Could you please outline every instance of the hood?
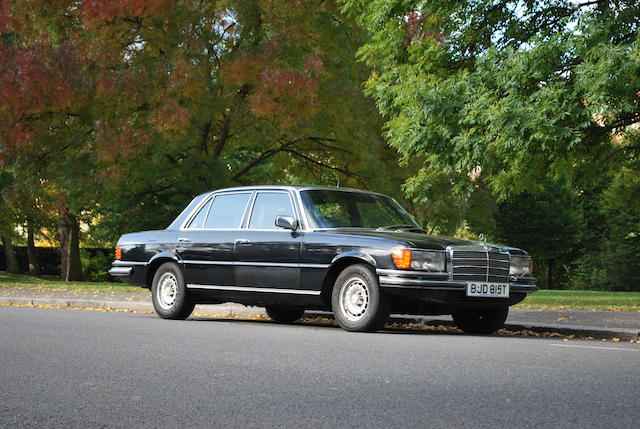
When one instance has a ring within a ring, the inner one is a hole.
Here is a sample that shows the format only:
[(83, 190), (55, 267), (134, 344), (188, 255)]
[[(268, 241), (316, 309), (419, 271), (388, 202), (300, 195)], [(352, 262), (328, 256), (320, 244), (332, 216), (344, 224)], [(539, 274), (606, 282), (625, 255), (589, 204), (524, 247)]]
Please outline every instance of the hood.
[(421, 249), (429, 249), (446, 250), (448, 246), (455, 247), (466, 247), (471, 246), (482, 249), (484, 246), (492, 251), (508, 250), (510, 254), (515, 254), (528, 255), (522, 249), (477, 241), (441, 236), (430, 235), (425, 233), (387, 231), (381, 231), (370, 229), (345, 228), (330, 231), (333, 233), (358, 236), (382, 238), (401, 242), (410, 247)]
[(331, 231), (332, 233), (371, 237), (383, 238), (403, 242), (412, 247), (430, 249), (445, 249), (449, 246), (480, 246), (480, 242), (449, 237), (431, 235), (424, 233), (385, 231), (381, 231), (369, 229), (354, 229), (347, 228), (343, 229), (336, 229)]

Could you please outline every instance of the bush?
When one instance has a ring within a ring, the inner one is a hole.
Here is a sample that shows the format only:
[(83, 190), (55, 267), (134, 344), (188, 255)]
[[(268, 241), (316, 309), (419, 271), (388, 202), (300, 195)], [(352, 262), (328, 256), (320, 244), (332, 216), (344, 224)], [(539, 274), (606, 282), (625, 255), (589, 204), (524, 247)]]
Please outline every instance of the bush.
[(93, 249), (81, 249), (81, 260), (83, 275), (86, 281), (106, 282), (105, 281), (113, 282), (115, 280), (107, 273), (113, 261), (113, 256), (110, 252)]

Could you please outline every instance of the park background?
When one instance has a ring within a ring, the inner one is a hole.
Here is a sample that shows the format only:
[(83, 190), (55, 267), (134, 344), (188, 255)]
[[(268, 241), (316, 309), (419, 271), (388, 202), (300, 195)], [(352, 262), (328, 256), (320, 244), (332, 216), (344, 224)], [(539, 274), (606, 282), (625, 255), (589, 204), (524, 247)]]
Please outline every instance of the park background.
[(391, 195), (407, 208), (429, 233), (472, 238), (483, 232), (490, 241), (521, 247), (533, 254), (539, 285), (545, 288), (640, 291), (640, 178), (638, 174), (640, 103), (639, 6), (626, 1), (408, 1), (388, 0), (296, 1), (268, 0), (208, 1), (136, 0), (0, 0), (0, 227), (7, 271), (59, 272), (63, 280), (106, 280), (115, 242), (122, 233), (166, 227), (194, 195), (216, 188), (249, 184), (303, 183), (362, 188)]

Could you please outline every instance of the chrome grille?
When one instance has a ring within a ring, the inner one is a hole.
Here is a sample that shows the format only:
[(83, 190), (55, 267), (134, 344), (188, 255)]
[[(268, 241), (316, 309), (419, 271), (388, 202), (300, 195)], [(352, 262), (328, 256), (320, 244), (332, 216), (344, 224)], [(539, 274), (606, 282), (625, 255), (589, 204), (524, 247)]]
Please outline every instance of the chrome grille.
[(509, 274), (509, 254), (489, 251), (463, 250), (454, 250), (452, 254), (452, 268), (453, 280), (472, 281), (507, 282)]

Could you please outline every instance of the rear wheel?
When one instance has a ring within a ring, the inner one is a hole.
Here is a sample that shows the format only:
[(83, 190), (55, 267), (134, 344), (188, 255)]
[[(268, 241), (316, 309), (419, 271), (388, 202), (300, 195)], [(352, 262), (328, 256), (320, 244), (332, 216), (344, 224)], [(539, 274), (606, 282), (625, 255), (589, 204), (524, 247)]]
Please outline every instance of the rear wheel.
[(156, 272), (153, 279), (152, 288), (152, 300), (155, 312), (162, 318), (169, 319), (186, 319), (192, 312), (195, 306), (195, 303), (188, 294), (185, 282), (181, 270), (175, 263), (168, 262), (161, 265)]
[(350, 265), (343, 270), (337, 278), (332, 293), (332, 308), (336, 320), (343, 329), (350, 331), (375, 331), (382, 328), (389, 315), (389, 306), (378, 283), (377, 277), (369, 266), (362, 264)]
[(293, 306), (289, 306), (271, 305), (265, 307), (266, 311), (270, 318), (277, 322), (287, 323), (291, 323), (301, 318), (304, 314), (305, 308)]
[(466, 333), (475, 334), (492, 334), (503, 327), (508, 314), (508, 307), (499, 307), (497, 308), (471, 309), (467, 309), (456, 312), (452, 315), (454, 321), (459, 329)]

